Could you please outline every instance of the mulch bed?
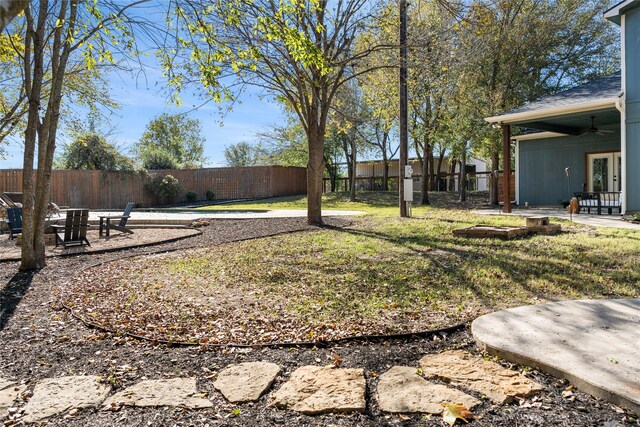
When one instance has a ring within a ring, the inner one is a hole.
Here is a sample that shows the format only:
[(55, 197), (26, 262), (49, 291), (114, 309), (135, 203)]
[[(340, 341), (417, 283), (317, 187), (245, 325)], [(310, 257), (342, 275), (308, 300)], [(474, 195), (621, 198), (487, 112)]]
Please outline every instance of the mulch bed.
[[(31, 386), (39, 379), (68, 375), (91, 374), (100, 375), (118, 391), (143, 379), (153, 379), (174, 376), (195, 376), (198, 380), (199, 389), (208, 393), (214, 404), (213, 408), (197, 411), (157, 408), (126, 408), (116, 413), (106, 413), (93, 409), (83, 410), (75, 418), (53, 417), (48, 424), (54, 426), (136, 426), (140, 425), (177, 426), (270, 426), (274, 425), (299, 426), (445, 426), (440, 417), (426, 418), (420, 415), (401, 416), (381, 414), (375, 402), (376, 377), (394, 365), (415, 366), (422, 355), (454, 348), (464, 348), (474, 351), (474, 342), (467, 330), (430, 339), (398, 340), (352, 343), (320, 349), (304, 348), (220, 349), (208, 351), (200, 347), (173, 348), (116, 336), (87, 328), (59, 307), (57, 291), (68, 279), (87, 267), (134, 254), (216, 245), (227, 242), (281, 233), (314, 230), (301, 219), (297, 219), (218, 220), (203, 229), (203, 234), (173, 243), (118, 252), (49, 259), (47, 267), (36, 274), (17, 272), (18, 262), (1, 263), (0, 276), (3, 284), (0, 296), (0, 376), (24, 382)], [(213, 388), (211, 375), (231, 363), (262, 360), (272, 361), (284, 366), (284, 373), (273, 386), (277, 389), (294, 369), (305, 364), (324, 365), (333, 361), (337, 355), (343, 362), (343, 366), (364, 368), (368, 383), (367, 392), (369, 405), (365, 414), (308, 416), (268, 407), (268, 395), (255, 404), (230, 405)], [(611, 405), (577, 391), (570, 399), (561, 396), (568, 384), (533, 370), (531, 377), (546, 386), (540, 398), (541, 406), (519, 405), (495, 406), (485, 401), (475, 412), (481, 418), (470, 425), (483, 426), (521, 425), (532, 426), (628, 426), (629, 417)], [(350, 219), (328, 219), (334, 227), (350, 224)]]
[[(54, 243), (49, 244), (45, 246), (46, 253), (46, 257), (76, 255), (125, 249), (142, 246), (147, 246), (180, 239), (197, 235), (200, 231), (189, 228), (137, 228), (132, 234), (117, 232), (112, 232), (110, 236), (99, 236), (99, 231), (96, 229), (87, 231), (87, 238), (90, 242), (90, 246), (85, 245), (81, 246), (71, 246), (67, 248), (60, 246), (56, 247)], [(21, 247), (16, 244), (17, 239), (13, 239), (3, 238), (7, 235), (0, 235), (0, 261), (12, 261), (19, 260), (21, 256)]]

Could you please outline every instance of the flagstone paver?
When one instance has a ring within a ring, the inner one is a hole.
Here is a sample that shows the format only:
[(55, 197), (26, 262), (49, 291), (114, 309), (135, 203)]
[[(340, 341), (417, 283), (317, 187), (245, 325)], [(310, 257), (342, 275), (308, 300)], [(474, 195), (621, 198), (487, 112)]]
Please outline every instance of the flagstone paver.
[(146, 380), (132, 386), (108, 398), (103, 405), (103, 409), (108, 410), (122, 405), (143, 407), (150, 406), (177, 406), (195, 409), (212, 407), (213, 403), (209, 400), (201, 397), (197, 390), (195, 378), (171, 378), (173, 379)]
[(466, 387), (484, 394), (495, 403), (502, 404), (511, 402), (515, 397), (526, 397), (542, 390), (542, 386), (526, 377), (518, 372), (504, 368), (498, 364), (481, 358), (464, 351), (454, 350), (425, 356), (419, 361), (424, 373), (427, 378), (431, 377), (436, 378)]
[(247, 362), (229, 366), (220, 372), (214, 384), (215, 388), (220, 391), (229, 402), (236, 403), (255, 401), (271, 386), (281, 369), (277, 364), (266, 362)]
[(35, 386), (33, 395), (25, 407), (23, 421), (27, 423), (36, 422), (52, 416), (69, 410), (97, 406), (105, 399), (110, 391), (110, 386), (99, 383), (99, 376), (68, 376), (64, 377), (45, 379), (39, 382)]
[(288, 382), (274, 393), (272, 404), (277, 407), (289, 409), (306, 414), (316, 414), (350, 412), (364, 412), (366, 408), (365, 392), (367, 388), (363, 369), (335, 369), (330, 367), (304, 366), (293, 372)]
[(427, 381), (418, 374), (418, 370), (413, 367), (395, 366), (380, 376), (377, 389), (379, 407), (383, 412), (398, 413), (421, 413), (438, 414), (442, 413), (444, 404), (461, 404), (469, 410), (480, 403), (477, 399), (463, 392), (453, 388)]
[(26, 385), (19, 385), (14, 382), (1, 378), (0, 379), (0, 420), (8, 415), (8, 411), (13, 405), (15, 401), (22, 392), (26, 389)]

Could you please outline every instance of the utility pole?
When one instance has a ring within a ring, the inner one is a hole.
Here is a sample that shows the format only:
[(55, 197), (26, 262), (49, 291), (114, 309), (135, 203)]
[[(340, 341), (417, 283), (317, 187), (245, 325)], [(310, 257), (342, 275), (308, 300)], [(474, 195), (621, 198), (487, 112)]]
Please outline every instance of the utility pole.
[(407, 0), (399, 0), (400, 18), (400, 90), (400, 116), (399, 120), (400, 146), (400, 154), (398, 169), (399, 192), (400, 214), (401, 217), (408, 217), (409, 215), (405, 198), (405, 167), (408, 162), (408, 94), (407, 81), (408, 77), (407, 64)]

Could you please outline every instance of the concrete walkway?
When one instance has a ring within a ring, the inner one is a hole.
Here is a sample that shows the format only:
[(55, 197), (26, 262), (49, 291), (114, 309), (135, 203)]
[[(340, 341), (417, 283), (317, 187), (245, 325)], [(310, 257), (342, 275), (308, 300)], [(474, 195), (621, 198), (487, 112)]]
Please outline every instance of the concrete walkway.
[(566, 378), (583, 391), (631, 410), (640, 416), (640, 332), (640, 299), (621, 299), (617, 300), (590, 300), (562, 302), (520, 307), (489, 314), (476, 319), (472, 325), (472, 332), (479, 345), (484, 346), (488, 352), (513, 362), (536, 367), (553, 375)]
[[(573, 222), (580, 224), (621, 229), (640, 230), (640, 224), (635, 224), (622, 220), (620, 215), (615, 214), (611, 215), (605, 214), (601, 215), (589, 214), (581, 214), (573, 214)], [(530, 209), (514, 209), (512, 213), (508, 214), (503, 213), (501, 209), (487, 209), (473, 210), (471, 213), (481, 215), (501, 215), (525, 217), (538, 216), (546, 216), (552, 218), (557, 218), (569, 221), (571, 218), (569, 214), (566, 210), (553, 208), (532, 208)]]

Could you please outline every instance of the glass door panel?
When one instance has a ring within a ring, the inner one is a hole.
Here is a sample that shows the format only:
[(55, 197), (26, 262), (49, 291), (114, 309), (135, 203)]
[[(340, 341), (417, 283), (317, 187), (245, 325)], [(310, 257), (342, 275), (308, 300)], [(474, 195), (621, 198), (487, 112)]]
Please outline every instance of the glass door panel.
[(613, 152), (609, 153), (604, 153), (590, 154), (587, 156), (588, 164), (588, 171), (587, 191), (594, 192), (621, 191), (621, 163), (621, 156), (619, 152)]
[(603, 191), (609, 191), (609, 175), (610, 167), (609, 156), (600, 154), (596, 155), (590, 155), (589, 168), (589, 181), (588, 183), (589, 187), (588, 191), (594, 191), (598, 192)]

